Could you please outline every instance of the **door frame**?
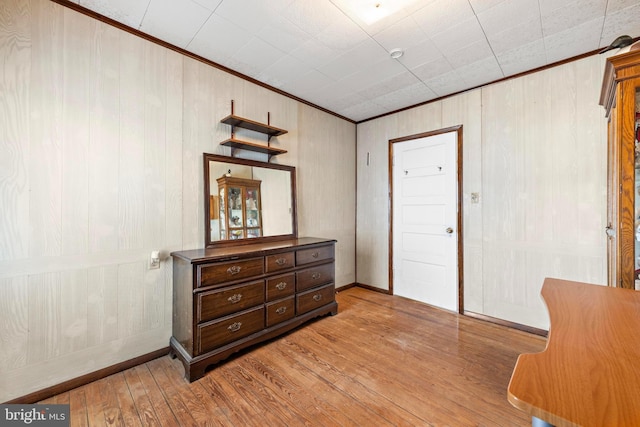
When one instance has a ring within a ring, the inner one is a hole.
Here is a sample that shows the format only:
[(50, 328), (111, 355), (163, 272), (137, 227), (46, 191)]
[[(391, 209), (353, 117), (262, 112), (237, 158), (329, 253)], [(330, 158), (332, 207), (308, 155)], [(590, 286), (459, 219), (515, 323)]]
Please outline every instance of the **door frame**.
[(463, 140), (463, 125), (458, 125), (450, 127), (422, 133), (410, 135), (389, 140), (388, 145), (389, 154), (388, 157), (388, 172), (389, 194), (388, 212), (389, 222), (389, 234), (388, 238), (389, 250), (389, 294), (394, 295), (393, 288), (393, 196), (393, 148), (396, 143), (433, 136), (445, 133), (456, 132), (457, 140), (456, 154), (457, 172), (457, 239), (458, 289), (458, 313), (464, 313), (463, 258), (463, 202), (462, 184), (463, 172), (462, 156)]

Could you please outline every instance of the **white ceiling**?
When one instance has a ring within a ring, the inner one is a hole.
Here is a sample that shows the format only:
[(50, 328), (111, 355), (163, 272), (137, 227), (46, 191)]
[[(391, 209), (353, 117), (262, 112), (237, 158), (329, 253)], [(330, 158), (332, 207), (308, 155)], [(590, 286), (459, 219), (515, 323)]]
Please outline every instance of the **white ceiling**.
[[(640, 0), (409, 0), (404, 8), (368, 26), (350, 11), (349, 2), (396, 7), (398, 0), (71, 0), (82, 6), (269, 85), (350, 119), (358, 121), (474, 87), (601, 48), (608, 45), (619, 35), (640, 36)], [(399, 59), (391, 59), (388, 52), (399, 47), (406, 53)]]

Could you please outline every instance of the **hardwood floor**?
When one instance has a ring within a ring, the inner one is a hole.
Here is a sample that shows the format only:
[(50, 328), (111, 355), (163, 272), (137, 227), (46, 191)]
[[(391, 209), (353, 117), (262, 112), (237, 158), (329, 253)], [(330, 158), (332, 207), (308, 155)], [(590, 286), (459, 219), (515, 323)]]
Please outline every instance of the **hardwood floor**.
[(311, 426), (530, 426), (530, 419), (507, 402), (506, 389), (517, 356), (523, 352), (543, 351), (546, 339), (538, 336), (443, 311), (420, 303), (358, 288), (352, 288), (338, 293), (339, 315), (332, 317), (324, 317), (283, 337), (241, 353), (209, 371), (205, 377), (192, 383), (185, 382), (181, 363), (166, 356), (48, 399), (42, 403), (70, 403), (72, 426)]

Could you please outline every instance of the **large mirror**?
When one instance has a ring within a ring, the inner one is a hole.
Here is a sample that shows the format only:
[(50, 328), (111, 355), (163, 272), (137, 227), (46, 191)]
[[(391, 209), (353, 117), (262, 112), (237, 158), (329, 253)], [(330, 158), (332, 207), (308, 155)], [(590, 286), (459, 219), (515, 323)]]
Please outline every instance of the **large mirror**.
[(295, 168), (290, 166), (204, 153), (205, 215), (205, 244), (206, 248), (285, 239), (297, 237), (296, 202)]

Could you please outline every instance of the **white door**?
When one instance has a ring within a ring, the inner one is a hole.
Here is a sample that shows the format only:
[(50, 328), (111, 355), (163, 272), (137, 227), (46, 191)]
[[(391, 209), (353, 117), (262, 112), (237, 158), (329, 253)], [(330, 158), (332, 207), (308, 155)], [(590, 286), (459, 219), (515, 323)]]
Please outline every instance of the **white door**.
[(458, 311), (458, 286), (457, 173), (457, 131), (393, 143), (393, 164), (392, 168), (393, 202), (393, 293), (453, 311)]

